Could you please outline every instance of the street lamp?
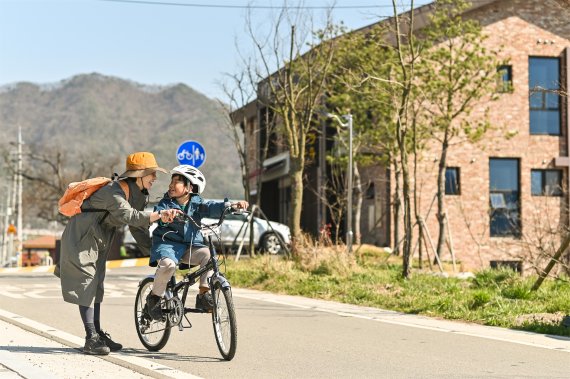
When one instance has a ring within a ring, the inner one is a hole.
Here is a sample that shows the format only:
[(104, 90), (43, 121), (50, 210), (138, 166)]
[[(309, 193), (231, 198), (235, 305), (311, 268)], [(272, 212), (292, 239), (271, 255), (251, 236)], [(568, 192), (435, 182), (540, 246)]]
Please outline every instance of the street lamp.
[[(350, 114), (345, 114), (340, 117), (331, 113), (325, 112), (324, 116), (337, 120), (342, 127), (348, 127), (349, 133), (349, 160), (348, 167), (347, 190), (347, 214), (346, 223), (347, 225), (346, 240), (348, 252), (352, 252), (353, 233), (352, 228), (352, 201), (353, 179), (353, 151), (352, 153), (353, 145), (353, 116)], [(343, 122), (342, 119), (344, 119), (348, 122)]]

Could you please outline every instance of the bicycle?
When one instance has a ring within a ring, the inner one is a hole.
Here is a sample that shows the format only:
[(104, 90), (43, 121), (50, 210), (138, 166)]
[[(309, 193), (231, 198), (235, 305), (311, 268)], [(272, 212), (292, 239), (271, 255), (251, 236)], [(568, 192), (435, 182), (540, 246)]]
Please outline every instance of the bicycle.
[[(134, 312), (137, 334), (142, 344), (150, 351), (159, 351), (167, 344), (173, 327), (178, 326), (179, 331), (193, 326), (186, 315), (190, 313), (209, 313), (206, 309), (190, 308), (185, 306), (189, 287), (196, 283), (201, 275), (212, 269), (213, 275), (207, 280), (214, 305), (211, 312), (215, 338), (219, 350), (223, 358), (229, 361), (235, 356), (237, 345), (237, 325), (230, 283), (219, 270), (218, 256), (212, 240), (212, 235), (220, 239), (220, 227), (225, 217), (234, 208), (226, 206), (217, 223), (209, 225), (199, 225), (189, 216), (183, 213), (175, 222), (192, 222), (207, 240), (210, 253), (210, 259), (206, 266), (185, 274), (180, 282), (176, 282), (175, 275), (170, 278), (165, 295), (161, 302), (163, 317), (159, 320), (153, 320), (146, 308), (146, 299), (152, 288), (154, 280), (154, 275), (147, 277), (140, 282), (136, 296)], [(182, 325), (185, 319), (189, 325)]]

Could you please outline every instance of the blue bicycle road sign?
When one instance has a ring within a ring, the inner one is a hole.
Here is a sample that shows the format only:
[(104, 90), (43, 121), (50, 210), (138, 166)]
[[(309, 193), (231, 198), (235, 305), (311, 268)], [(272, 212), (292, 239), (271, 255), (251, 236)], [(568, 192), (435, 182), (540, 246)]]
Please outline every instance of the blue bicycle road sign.
[(178, 147), (177, 154), (177, 159), (180, 164), (185, 164), (190, 165), (197, 168), (201, 166), (205, 162), (206, 158), (206, 153), (204, 147), (199, 143), (195, 141), (189, 140), (184, 142)]

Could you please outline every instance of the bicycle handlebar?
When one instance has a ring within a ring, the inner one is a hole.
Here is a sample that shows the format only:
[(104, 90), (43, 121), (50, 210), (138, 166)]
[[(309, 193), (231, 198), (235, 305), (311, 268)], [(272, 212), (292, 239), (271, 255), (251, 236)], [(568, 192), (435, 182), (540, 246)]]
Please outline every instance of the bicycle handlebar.
[(189, 221), (193, 223), (199, 230), (209, 229), (213, 227), (220, 226), (223, 222), (226, 216), (230, 211), (230, 210), (234, 210), (234, 212), (231, 212), (233, 214), (249, 214), (249, 212), (245, 210), (241, 209), (234, 209), (229, 202), (224, 202), (224, 209), (221, 214), (218, 222), (211, 224), (203, 224), (199, 225), (192, 217), (185, 213), (183, 213), (175, 217), (175, 221), (184, 222)]

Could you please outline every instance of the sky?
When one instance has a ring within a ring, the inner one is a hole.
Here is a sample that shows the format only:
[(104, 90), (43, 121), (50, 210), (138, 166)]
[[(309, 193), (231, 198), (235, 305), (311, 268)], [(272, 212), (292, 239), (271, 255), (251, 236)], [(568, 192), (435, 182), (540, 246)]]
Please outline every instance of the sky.
[[(247, 52), (242, 46), (249, 45), (245, 28), (247, 7), (283, 6), (284, 1), (252, 0), (0, 0), (0, 86), (24, 81), (40, 84), (54, 83), (76, 75), (96, 72), (149, 85), (165, 85), (183, 83), (211, 98), (225, 98), (221, 85), (226, 75), (235, 73), (239, 64), (238, 49)], [(326, 0), (304, 0), (303, 5), (307, 7), (334, 7), (332, 13), (335, 22), (343, 21), (348, 28), (355, 29), (371, 24), (379, 20), (378, 16), (392, 15), (391, 0), (338, 0), (334, 3)], [(254, 8), (252, 12), (252, 24), (261, 32), (268, 21), (274, 19), (275, 9)], [(316, 19), (324, 19), (325, 9), (304, 9)], [(415, 0), (418, 5), (427, 4), (428, 0)], [(409, 5), (410, 0), (397, 0)], [(300, 3), (289, 0), (288, 5)]]

